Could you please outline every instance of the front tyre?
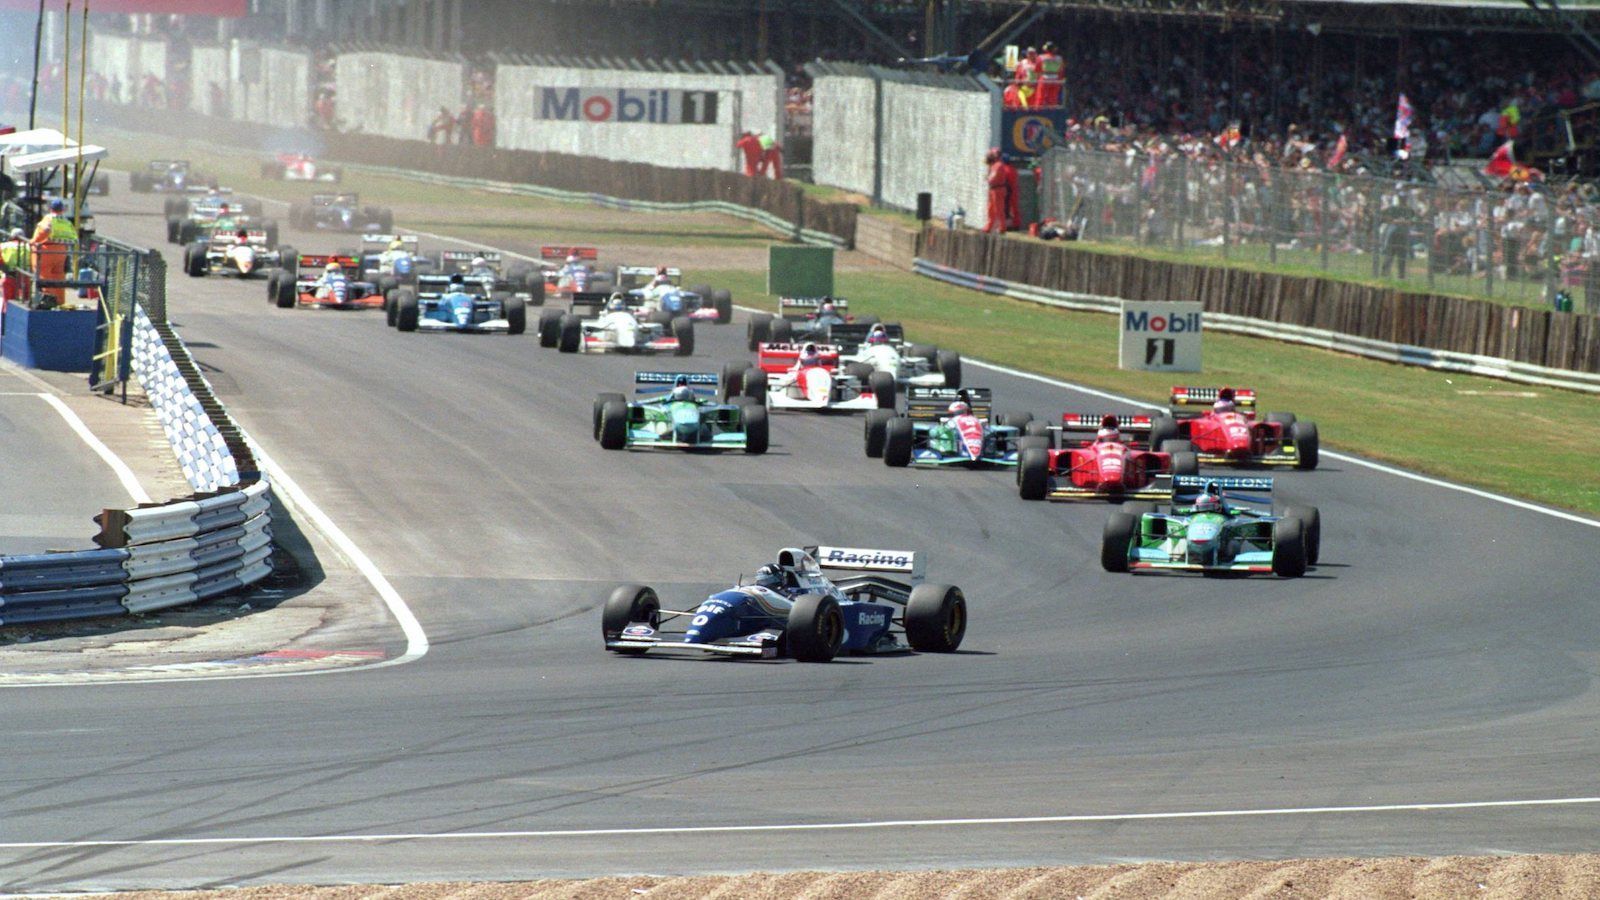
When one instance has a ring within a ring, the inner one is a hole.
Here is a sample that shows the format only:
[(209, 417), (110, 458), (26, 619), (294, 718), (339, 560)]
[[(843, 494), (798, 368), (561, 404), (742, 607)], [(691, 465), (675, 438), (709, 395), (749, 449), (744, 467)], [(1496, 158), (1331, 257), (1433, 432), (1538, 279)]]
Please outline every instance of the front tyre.
[(867, 411), (865, 418), (864, 437), (865, 453), (868, 458), (882, 458), (885, 452), (886, 436), (888, 423), (896, 418), (895, 411), (883, 409), (873, 409)]
[(1130, 555), (1131, 547), (1139, 528), (1141, 516), (1126, 512), (1119, 511), (1111, 514), (1104, 528), (1102, 537), (1101, 558), (1102, 566), (1106, 571), (1116, 573), (1127, 573), (1130, 569)]
[(842, 613), (833, 597), (821, 594), (804, 594), (796, 599), (788, 615), (785, 635), (791, 656), (800, 662), (829, 662), (836, 656), (843, 641), (845, 628)]
[(1281, 577), (1296, 578), (1304, 575), (1307, 568), (1307, 552), (1306, 537), (1302, 520), (1295, 518), (1283, 518), (1274, 523), (1273, 532), (1272, 571)]
[(1291, 425), (1289, 431), (1296, 450), (1296, 468), (1302, 470), (1312, 470), (1317, 467), (1319, 459), (1319, 441), (1317, 427), (1313, 422), (1297, 422)]
[(629, 412), (628, 404), (624, 401), (612, 399), (601, 406), (598, 438), (602, 448), (608, 450), (620, 450), (626, 448)]
[[(648, 586), (628, 584), (614, 588), (603, 609), (602, 618), (602, 635), (605, 642), (620, 639), (624, 630), (634, 622), (646, 623), (653, 628), (659, 627), (660, 602), (655, 591)], [(608, 648), (613, 652), (625, 655), (639, 655), (645, 653), (648, 648)]]

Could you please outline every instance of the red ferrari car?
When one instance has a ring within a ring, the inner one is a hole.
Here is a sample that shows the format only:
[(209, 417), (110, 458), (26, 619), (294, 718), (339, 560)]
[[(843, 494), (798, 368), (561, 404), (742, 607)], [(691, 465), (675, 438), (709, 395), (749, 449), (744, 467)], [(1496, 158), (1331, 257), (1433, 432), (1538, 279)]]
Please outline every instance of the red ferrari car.
[(1181, 387), (1171, 389), (1172, 416), (1157, 417), (1154, 427), (1161, 436), (1188, 440), (1196, 449), (1201, 463), (1244, 466), (1290, 466), (1304, 470), (1316, 469), (1319, 452), (1318, 432), (1314, 422), (1298, 421), (1293, 413), (1268, 412), (1264, 419), (1257, 419), (1255, 391), (1247, 388)]
[(1066, 413), (1059, 427), (1030, 423), (1028, 431), (1031, 436), (1044, 435), (1050, 446), (1038, 447), (1026, 438), (1016, 470), (1019, 495), (1026, 500), (1091, 500), (1162, 499), (1170, 496), (1171, 488), (1162, 476), (1198, 474), (1198, 460), (1188, 443), (1170, 438), (1156, 444), (1155, 419), (1147, 415), (1127, 416)]

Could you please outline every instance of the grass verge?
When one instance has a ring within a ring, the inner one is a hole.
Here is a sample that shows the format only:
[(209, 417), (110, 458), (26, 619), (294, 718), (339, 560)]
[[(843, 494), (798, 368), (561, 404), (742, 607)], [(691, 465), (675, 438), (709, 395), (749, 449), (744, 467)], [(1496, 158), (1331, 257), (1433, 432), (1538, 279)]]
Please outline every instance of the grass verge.
[[(965, 355), (1161, 404), (1174, 383), (1252, 386), (1261, 392), (1263, 410), (1283, 410), (1317, 422), (1325, 445), (1425, 473), (1592, 514), (1600, 514), (1599, 406), (1593, 396), (1380, 362), (1268, 340), (1213, 333), (1205, 335), (1204, 373), (1178, 375), (1118, 370), (1116, 318), (1102, 314), (1069, 312), (953, 287), (905, 273), (839, 273), (837, 292), (851, 299), (857, 309), (903, 323), (915, 339), (962, 351)], [(764, 272), (694, 271), (689, 278), (730, 288), (741, 305), (776, 308), (776, 299), (765, 293)], [(966, 378), (982, 387), (983, 372), (974, 369)], [(1057, 415), (1064, 410), (1032, 410), (1037, 414)], [(996, 405), (1008, 409), (1002, 395)]]

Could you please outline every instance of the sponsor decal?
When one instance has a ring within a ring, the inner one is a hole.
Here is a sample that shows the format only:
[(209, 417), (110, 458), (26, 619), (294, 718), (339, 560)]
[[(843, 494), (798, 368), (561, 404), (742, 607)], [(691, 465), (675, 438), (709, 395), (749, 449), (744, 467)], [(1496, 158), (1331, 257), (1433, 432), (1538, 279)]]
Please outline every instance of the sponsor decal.
[(1175, 333), (1196, 332), (1201, 329), (1201, 313), (1173, 315), (1153, 314), (1147, 310), (1129, 311), (1125, 313), (1124, 331), (1128, 331), (1161, 333), (1166, 332)]
[(863, 612), (858, 619), (858, 624), (862, 626), (881, 626), (885, 624), (886, 620), (886, 616), (881, 612), (875, 613)]
[(535, 118), (553, 121), (581, 121), (595, 123), (701, 124), (716, 124), (718, 120), (718, 92), (669, 89), (618, 89), (587, 87), (541, 87), (538, 92)]
[(905, 569), (913, 566), (914, 554), (908, 552), (872, 550), (855, 550), (843, 548), (827, 548), (820, 561), (822, 566), (840, 566)]

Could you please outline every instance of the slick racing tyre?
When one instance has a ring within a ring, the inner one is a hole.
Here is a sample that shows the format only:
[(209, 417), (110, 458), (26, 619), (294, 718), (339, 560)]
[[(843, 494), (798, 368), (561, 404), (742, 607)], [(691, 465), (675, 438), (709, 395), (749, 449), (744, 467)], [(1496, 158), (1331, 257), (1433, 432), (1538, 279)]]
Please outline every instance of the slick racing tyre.
[(1294, 578), (1303, 576), (1307, 568), (1307, 552), (1306, 537), (1302, 520), (1295, 518), (1283, 518), (1273, 523), (1272, 571), (1281, 577)]
[(717, 312), (716, 324), (721, 325), (731, 324), (733, 313), (733, 302), (731, 292), (725, 289), (720, 289), (711, 292), (710, 297), (712, 304)]
[(601, 435), (601, 425), (603, 408), (610, 402), (617, 402), (626, 403), (626, 397), (620, 393), (609, 392), (599, 394), (594, 402), (593, 409), (593, 438), (598, 441)]
[(1165, 442), (1179, 439), (1179, 430), (1176, 420), (1170, 416), (1164, 415), (1157, 415), (1151, 419), (1151, 430), (1148, 438), (1149, 446), (1160, 448)]
[(868, 458), (880, 458), (884, 456), (888, 423), (897, 417), (894, 410), (873, 409), (866, 411), (864, 433), (865, 453)]
[[(603, 642), (620, 638), (624, 629), (630, 624), (636, 622), (648, 624), (653, 628), (659, 626), (660, 612), (660, 601), (652, 588), (646, 586), (629, 584), (619, 586), (613, 590), (603, 609), (602, 618), (602, 632)], [(619, 648), (612, 651), (624, 655), (637, 655), (645, 653), (647, 648)]]
[(767, 403), (769, 385), (768, 374), (760, 369), (753, 367), (746, 369), (742, 378), (741, 389), (741, 395), (763, 405)]
[(724, 403), (730, 402), (730, 398), (740, 396), (744, 373), (749, 367), (749, 363), (738, 361), (725, 362), (722, 367), (718, 385), (718, 394), (719, 402)]
[(611, 400), (604, 404), (600, 411), (599, 433), (598, 437), (601, 447), (607, 450), (620, 450), (626, 447), (629, 407), (625, 401)]
[(909, 418), (897, 416), (888, 420), (885, 425), (883, 450), (882, 456), (886, 465), (892, 467), (906, 467), (911, 463), (915, 432), (914, 425)]
[(893, 373), (874, 371), (869, 377), (867, 383), (875, 398), (877, 407), (881, 409), (896, 409), (896, 399), (897, 387)]
[(943, 350), (938, 350), (936, 354), (936, 368), (944, 376), (944, 387), (949, 388), (957, 388), (961, 387), (962, 371), (962, 364), (960, 355), (957, 351)]
[(781, 318), (775, 318), (770, 322), (769, 335), (769, 342), (776, 343), (787, 343), (792, 342), (794, 338), (792, 321)]
[(1131, 546), (1139, 529), (1140, 516), (1126, 511), (1118, 511), (1111, 514), (1107, 521), (1102, 535), (1101, 558), (1102, 566), (1107, 572), (1124, 573), (1129, 571)]
[(1305, 542), (1305, 557), (1308, 566), (1317, 566), (1320, 556), (1320, 510), (1314, 506), (1289, 506), (1281, 513), (1282, 517), (1299, 519), (1302, 525)]
[(273, 299), (274, 304), (279, 308), (293, 308), (298, 300), (298, 286), (295, 276), (287, 272), (280, 270), (278, 274)]
[(964, 595), (958, 587), (936, 584), (920, 584), (912, 588), (904, 613), (904, 625), (908, 643), (915, 652), (953, 653), (961, 645), (967, 622), (967, 611)]
[(1020, 497), (1025, 500), (1044, 500), (1049, 490), (1050, 470), (1048, 450), (1030, 446), (1022, 449), (1019, 454), (1016, 477)]
[(523, 300), (513, 294), (502, 301), (502, 308), (504, 317), (508, 324), (507, 334), (512, 335), (520, 335), (525, 333), (527, 325), (526, 316), (526, 306)]
[(582, 344), (582, 322), (577, 316), (570, 314), (563, 314), (558, 321), (558, 340), (557, 349), (563, 353), (578, 353)]
[(402, 332), (413, 332), (417, 330), (420, 316), (419, 304), (415, 293), (408, 288), (404, 288), (396, 291), (394, 303), (397, 329)]
[(672, 334), (678, 341), (677, 356), (689, 356), (693, 354), (695, 345), (694, 320), (686, 316), (681, 316), (671, 320), (670, 329)]
[(773, 318), (770, 314), (754, 313), (747, 323), (747, 349), (753, 352), (757, 350), (760, 343), (771, 341), (770, 329)]
[(770, 432), (768, 410), (759, 402), (746, 398), (741, 408), (741, 412), (746, 438), (746, 453), (752, 455), (766, 454), (769, 447)]
[(797, 660), (803, 662), (829, 662), (836, 656), (843, 641), (845, 628), (842, 613), (836, 601), (830, 596), (819, 594), (803, 594), (796, 599), (788, 615), (785, 633), (790, 654)]
[(560, 310), (551, 308), (543, 308), (540, 312), (538, 323), (539, 346), (552, 349), (558, 345), (560, 334), (560, 321), (564, 314)]
[(1289, 429), (1296, 451), (1296, 469), (1312, 470), (1317, 467), (1319, 459), (1319, 443), (1317, 427), (1314, 423), (1296, 421)]

